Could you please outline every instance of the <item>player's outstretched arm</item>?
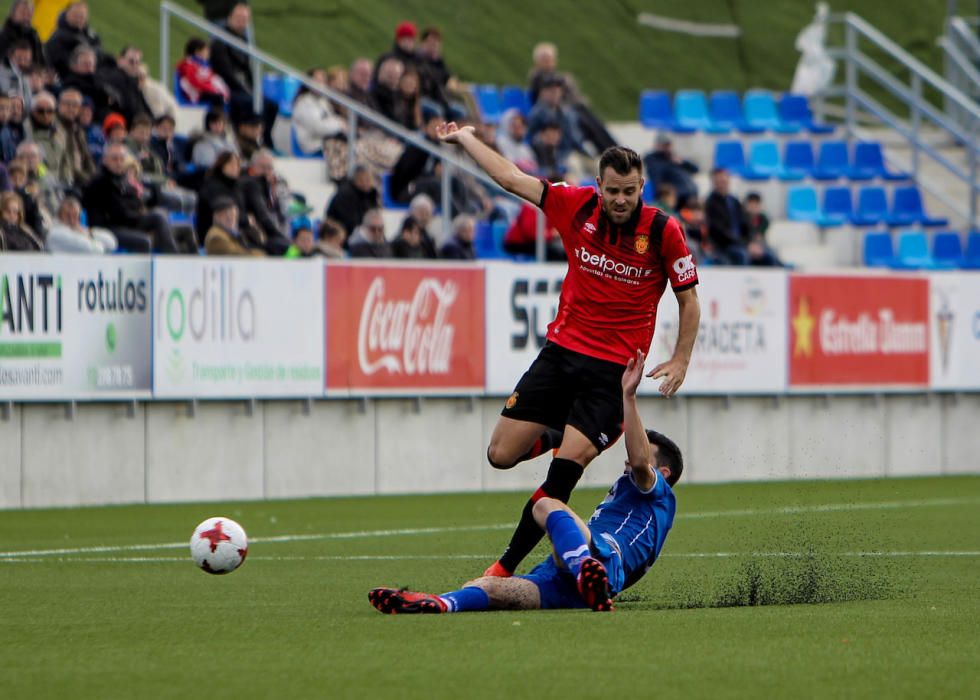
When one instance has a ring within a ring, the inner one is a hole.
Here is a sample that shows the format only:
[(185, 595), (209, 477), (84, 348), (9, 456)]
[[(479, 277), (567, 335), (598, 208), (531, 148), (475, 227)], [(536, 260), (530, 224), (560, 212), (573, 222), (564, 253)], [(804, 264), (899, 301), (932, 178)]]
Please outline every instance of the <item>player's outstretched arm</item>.
[(655, 476), (651, 467), (652, 454), (649, 441), (638, 411), (636, 391), (643, 375), (645, 356), (642, 351), (637, 350), (636, 357), (629, 360), (622, 379), (624, 410), (624, 420), (625, 442), (627, 453), (627, 465), (632, 471), (634, 481), (639, 488), (645, 491), (651, 489), (655, 482)]
[(540, 204), (544, 186), (540, 180), (524, 173), (515, 165), (478, 139), (472, 126), (458, 127), (454, 121), (439, 126), (437, 130), (438, 136), (442, 142), (459, 144), (474, 161), (501, 187), (535, 205)]
[(661, 394), (668, 398), (674, 395), (683, 383), (698, 333), (700, 318), (700, 306), (695, 286), (676, 293), (679, 309), (679, 319), (678, 338), (673, 355), (669, 360), (655, 367), (647, 376), (654, 378), (664, 378), (659, 389)]

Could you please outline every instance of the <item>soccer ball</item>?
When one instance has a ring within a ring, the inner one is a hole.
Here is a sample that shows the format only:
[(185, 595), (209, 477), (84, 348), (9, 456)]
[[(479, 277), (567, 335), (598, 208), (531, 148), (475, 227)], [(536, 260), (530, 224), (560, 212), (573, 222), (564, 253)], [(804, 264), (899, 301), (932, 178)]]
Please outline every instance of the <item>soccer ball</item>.
[(196, 564), (205, 571), (212, 574), (227, 574), (237, 569), (244, 561), (247, 555), (248, 543), (245, 531), (237, 522), (225, 517), (213, 517), (204, 521), (196, 527), (190, 542), (191, 555)]

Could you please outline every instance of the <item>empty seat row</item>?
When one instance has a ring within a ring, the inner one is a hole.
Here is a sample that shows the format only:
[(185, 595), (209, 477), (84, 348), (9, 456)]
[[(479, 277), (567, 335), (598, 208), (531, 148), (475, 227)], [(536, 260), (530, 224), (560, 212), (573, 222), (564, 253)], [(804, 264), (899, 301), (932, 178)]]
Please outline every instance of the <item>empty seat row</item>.
[(781, 156), (777, 143), (770, 140), (760, 140), (750, 144), (747, 158), (741, 141), (720, 141), (715, 144), (714, 167), (724, 167), (734, 174), (749, 180), (765, 180), (777, 178), (783, 181), (795, 181), (810, 177), (824, 182), (843, 178), (858, 181), (865, 181), (877, 178), (893, 181), (908, 179), (909, 173), (890, 171), (885, 165), (881, 145), (877, 142), (862, 142), (855, 144), (852, 158), (847, 142), (834, 140), (821, 142), (815, 159), (812, 142), (804, 140), (787, 141)]
[(870, 232), (864, 237), (863, 252), (865, 265), (872, 267), (885, 267), (895, 269), (980, 269), (980, 231), (971, 232), (968, 238), (966, 251), (964, 251), (959, 233), (952, 231), (936, 232), (930, 252), (927, 235), (919, 229), (900, 232), (898, 236), (898, 250), (894, 248), (891, 234), (887, 232)]
[(532, 106), (528, 92), (522, 87), (513, 85), (504, 86), (499, 88), (495, 85), (475, 85), (472, 93), (480, 112), (483, 121), (490, 124), (497, 124), (506, 110), (516, 108), (522, 115), (527, 116)]
[(834, 126), (815, 122), (806, 96), (789, 93), (783, 94), (777, 103), (772, 93), (764, 90), (749, 90), (741, 101), (737, 92), (726, 90), (712, 92), (709, 100), (702, 90), (681, 90), (676, 93), (672, 103), (669, 92), (645, 89), (641, 94), (639, 106), (640, 120), (644, 127), (672, 131), (678, 133), (691, 133), (701, 131), (713, 134), (724, 134), (735, 130), (745, 134), (756, 134), (768, 131), (791, 134), (803, 132), (822, 134), (833, 132)]
[(874, 226), (883, 224), (890, 226), (907, 226), (915, 224), (932, 227), (948, 225), (948, 219), (930, 216), (925, 210), (919, 189), (915, 186), (896, 187), (889, 207), (885, 188), (877, 186), (865, 186), (858, 190), (856, 207), (853, 201), (851, 189), (847, 187), (829, 187), (824, 191), (822, 207), (818, 202), (816, 188), (800, 184), (790, 188), (787, 193), (786, 207), (787, 219), (814, 223), (822, 227), (838, 226), (849, 224), (860, 226)]

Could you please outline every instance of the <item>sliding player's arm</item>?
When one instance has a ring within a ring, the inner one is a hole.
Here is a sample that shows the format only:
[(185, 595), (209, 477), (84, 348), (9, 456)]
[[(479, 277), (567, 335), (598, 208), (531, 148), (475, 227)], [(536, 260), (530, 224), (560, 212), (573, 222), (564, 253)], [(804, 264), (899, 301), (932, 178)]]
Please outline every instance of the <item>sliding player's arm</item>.
[(544, 185), (540, 180), (523, 172), (513, 163), (509, 161), (477, 138), (474, 128), (470, 126), (458, 127), (455, 122), (439, 125), (437, 132), (442, 142), (459, 144), (472, 159), (503, 189), (537, 206), (542, 200)]
[(638, 350), (635, 358), (629, 360), (622, 379), (624, 410), (624, 421), (625, 443), (627, 454), (627, 466), (631, 469), (635, 485), (646, 492), (654, 486), (656, 478), (651, 464), (652, 454), (650, 443), (638, 411), (636, 391), (643, 375), (645, 355), (642, 351)]

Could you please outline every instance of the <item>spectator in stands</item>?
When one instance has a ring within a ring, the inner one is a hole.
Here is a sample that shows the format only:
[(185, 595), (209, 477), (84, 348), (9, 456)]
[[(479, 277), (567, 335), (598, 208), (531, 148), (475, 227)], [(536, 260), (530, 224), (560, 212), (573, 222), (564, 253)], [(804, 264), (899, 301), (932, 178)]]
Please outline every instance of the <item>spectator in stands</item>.
[(113, 231), (122, 248), (135, 252), (147, 253), (153, 250), (166, 253), (177, 253), (177, 246), (166, 215), (158, 210), (146, 210), (137, 189), (127, 177), (126, 164), (128, 151), (122, 142), (110, 142), (106, 147), (101, 168), (84, 190), (83, 201), (91, 225), (105, 227)]
[(379, 82), (381, 69), (386, 61), (393, 59), (397, 61), (402, 65), (403, 69), (416, 68), (419, 60), (416, 50), (417, 29), (414, 23), (410, 21), (404, 21), (397, 25), (395, 32), (394, 43), (391, 50), (379, 56), (375, 63), (375, 71), (371, 81), (376, 84)]
[(96, 164), (100, 163), (105, 145), (104, 136), (102, 132), (101, 125), (94, 120), (94, 104), (91, 98), (83, 94), (82, 103), (82, 107), (79, 113), (79, 124), (85, 133), (89, 151)]
[(678, 216), (682, 223), (688, 248), (693, 255), (695, 262), (699, 264), (707, 258), (710, 247), (702, 202), (697, 198), (690, 198), (680, 209)]
[(174, 180), (170, 178), (160, 157), (152, 147), (152, 121), (148, 115), (142, 114), (134, 119), (127, 144), (131, 152), (139, 164), (142, 172), (141, 181), (153, 190), (156, 200), (169, 211), (191, 214), (195, 211), (197, 198), (195, 192), (179, 187)]
[(230, 98), (230, 91), (228, 85), (212, 68), (210, 62), (210, 47), (200, 37), (192, 37), (185, 45), (184, 57), (176, 66), (180, 89), (189, 101), (195, 104), (205, 103), (217, 108), (223, 108)]
[(390, 258), (393, 254), (392, 247), (386, 239), (385, 232), (384, 218), (380, 209), (371, 209), (365, 213), (362, 221), (348, 241), (348, 250), (352, 258)]
[(418, 52), (418, 67), (421, 83), (421, 97), (438, 106), (447, 119), (459, 119), (465, 116), (466, 110), (454, 97), (461, 92), (462, 86), (446, 65), (443, 56), (443, 39), (441, 31), (435, 27), (428, 27), (422, 31), (420, 46)]
[(86, 97), (92, 99), (94, 112), (93, 119), (96, 123), (100, 122), (111, 112), (120, 110), (121, 104), (121, 99), (115, 90), (103, 83), (96, 77), (97, 55), (92, 48), (86, 45), (80, 45), (71, 53), (70, 66), (67, 74), (62, 74), (62, 88), (76, 88)]
[(60, 205), (63, 194), (63, 187), (56, 177), (49, 173), (43, 161), (44, 156), (42, 148), (38, 144), (31, 141), (24, 141), (17, 147), (16, 158), (26, 167), (27, 182), (23, 189), (36, 203), (39, 216), (35, 219), (34, 212), (29, 211), (30, 207), (25, 203), (24, 208), (28, 223), (35, 232), (43, 238), (46, 230), (46, 223), (52, 220)]
[[(299, 149), (304, 154), (325, 152), (324, 140), (346, 139), (347, 124), (327, 98), (303, 85), (299, 90), (293, 104), (292, 124)], [(327, 71), (315, 67), (306, 73), (313, 83), (328, 86)]]
[[(211, 43), (211, 63), (214, 70), (224, 81), (230, 89), (230, 115), (233, 123), (237, 123), (239, 114), (252, 111), (254, 90), (250, 59), (248, 54), (223, 42), (216, 38)], [(226, 30), (243, 41), (247, 41), (247, 30), (251, 16), (250, 8), (246, 3), (240, 2), (233, 7), (226, 20)], [(263, 102), (262, 118), (263, 122), (263, 138), (265, 143), (272, 143), (272, 128), (278, 112), (278, 106), (275, 101), (265, 98)]]
[(452, 220), (452, 235), (444, 242), (439, 251), (440, 258), (459, 260), (476, 260), (474, 244), (476, 225), (475, 219), (468, 215), (459, 215)]
[(784, 266), (776, 255), (769, 247), (766, 241), (766, 234), (770, 224), (768, 215), (763, 211), (761, 195), (756, 192), (749, 192), (745, 197), (742, 204), (744, 227), (748, 239), (747, 250), (750, 264), (758, 266)]
[(429, 231), (429, 227), (434, 216), (435, 204), (430, 196), (423, 194), (418, 194), (410, 201), (408, 215), (415, 221), (419, 228), (422, 245), (426, 258), (431, 259), (438, 258), (434, 240)]
[(57, 121), (65, 136), (65, 170), (60, 177), (66, 186), (71, 186), (87, 182), (94, 174), (96, 170), (96, 165), (89, 151), (86, 135), (79, 121), (83, 98), (82, 94), (77, 89), (69, 88), (62, 91), (58, 98), (57, 113)]
[(44, 240), (25, 223), (23, 204), (19, 195), (14, 192), (3, 192), (0, 196), (0, 251), (7, 252), (39, 252), (44, 250)]
[(355, 167), (350, 177), (341, 183), (327, 208), (325, 216), (340, 222), (347, 230), (353, 232), (369, 211), (381, 207), (381, 199), (374, 171), (369, 165), (360, 162)]
[[(579, 89), (575, 77), (568, 73), (559, 73), (565, 88), (562, 95), (563, 104), (575, 115), (578, 129), (581, 135), (582, 142), (589, 142), (597, 155), (610, 147), (617, 145), (603, 123), (591, 109), (586, 99)], [(557, 47), (550, 43), (540, 43), (534, 48), (532, 56), (533, 67), (529, 75), (529, 93), (532, 105), (537, 104), (541, 90), (558, 68), (558, 56)]]
[(126, 140), (128, 136), (128, 131), (126, 122), (124, 118), (121, 114), (113, 112), (107, 115), (103, 121), (102, 128), (103, 135), (106, 143), (117, 141), (121, 142)]
[(167, 177), (185, 188), (195, 191), (200, 187), (202, 177), (195, 167), (187, 161), (187, 146), (186, 141), (176, 138), (175, 133), (176, 124), (174, 118), (168, 115), (164, 115), (155, 121), (150, 144), (162, 162)]
[(378, 111), (388, 118), (394, 121), (398, 120), (399, 103), (401, 99), (398, 89), (401, 77), (404, 72), (404, 64), (396, 58), (391, 57), (384, 60), (379, 66), (376, 79), (372, 87), (372, 95)]
[(549, 180), (560, 181), (564, 179), (569, 167), (568, 159), (570, 154), (562, 145), (563, 137), (562, 125), (558, 120), (550, 119), (541, 123), (539, 130), (533, 139), (531, 147), (537, 166), (536, 174)]
[[(518, 255), (537, 256), (537, 241), (538, 215), (544, 216), (535, 206), (528, 203), (524, 203), (505, 234), (503, 241), (503, 250), (512, 255)], [(551, 261), (566, 261), (566, 255), (558, 231), (546, 218), (544, 224), (545, 251), (545, 259)]]
[(26, 165), (23, 161), (15, 159), (8, 164), (7, 169), (11, 191), (17, 193), (21, 198), (24, 210), (26, 223), (36, 232), (44, 232), (44, 225), (41, 213), (34, 194), (37, 190), (37, 186), (29, 181)]
[(421, 123), (421, 108), (420, 85), (418, 72), (414, 69), (408, 69), (403, 72), (399, 80), (394, 108), (395, 121), (411, 131), (419, 130)]
[(739, 265), (747, 265), (749, 259), (747, 249), (742, 208), (737, 198), (730, 194), (730, 179), (728, 171), (724, 168), (715, 167), (711, 173), (713, 188), (706, 202), (705, 210), (710, 246), (710, 259), (722, 264)]
[(55, 117), (56, 105), (54, 96), (48, 92), (40, 92), (34, 98), (31, 112), (28, 122), (28, 138), (41, 146), (43, 154), (43, 161), (51, 176), (66, 185), (73, 178), (66, 155), (67, 151), (67, 136)]
[(398, 234), (392, 245), (392, 251), (395, 258), (408, 259), (427, 259), (428, 257), (422, 243), (421, 228), (414, 218), (408, 216), (403, 220)]
[(673, 186), (676, 193), (678, 206), (683, 206), (689, 198), (698, 196), (697, 187), (692, 176), (698, 172), (698, 166), (691, 161), (679, 157), (673, 150), (673, 145), (670, 135), (661, 131), (656, 137), (654, 150), (647, 154), (644, 158), (644, 166), (647, 178), (656, 187), (661, 183), (667, 183)]
[(150, 110), (150, 115), (154, 120), (165, 115), (176, 117), (178, 105), (174, 96), (161, 82), (152, 78), (149, 73), (149, 68), (146, 63), (140, 63), (138, 77), (138, 85), (144, 99)]
[(235, 142), (238, 152), (246, 163), (250, 161), (252, 157), (263, 145), (262, 138), (263, 126), (262, 117), (251, 110), (241, 110), (238, 115), (238, 120), (235, 124)]
[(337, 221), (330, 219), (324, 219), (320, 225), (317, 246), (321, 254), (326, 257), (334, 259), (342, 259), (346, 257), (345, 245), (347, 236), (343, 226)]
[(144, 98), (139, 85), (139, 71), (142, 60), (142, 52), (134, 46), (128, 45), (123, 47), (115, 61), (107, 57), (96, 73), (97, 80), (116, 96), (118, 103), (116, 110), (124, 116), (129, 125), (138, 114), (152, 114), (152, 110)]
[(88, 26), (89, 10), (86, 1), (74, 2), (59, 16), (56, 29), (45, 45), (44, 49), (48, 63), (62, 79), (69, 71), (73, 52), (81, 45), (89, 46), (96, 54), (96, 65), (102, 61), (102, 50), (100, 37)]
[(535, 154), (530, 145), (526, 142), (527, 132), (527, 124), (525, 119), (518, 109), (512, 108), (505, 111), (502, 116), (496, 138), (496, 148), (504, 157), (514, 163), (525, 172), (532, 173), (538, 172), (538, 165)]
[(0, 65), (0, 92), (11, 97), (19, 97), (25, 106), (27, 112), (31, 106), (32, 93), (26, 73), (32, 66), (32, 56), (30, 44), (27, 40), (22, 39), (16, 41), (10, 45)]
[(241, 179), (241, 186), (245, 204), (245, 212), (264, 233), (266, 251), (271, 255), (283, 255), (289, 247), (290, 241), (286, 235), (288, 224), (283, 205), (283, 198), (280, 192), (280, 179), (275, 170), (275, 160), (272, 152), (267, 149), (261, 149), (254, 154), (250, 164), (248, 176)]
[(315, 241), (311, 224), (308, 219), (304, 219), (298, 225), (294, 226), (293, 239), (292, 243), (287, 250), (284, 257), (288, 259), (292, 259), (313, 257), (322, 255)]
[[(421, 177), (434, 175), (438, 159), (427, 151), (415, 145), (408, 145), (392, 170), (389, 181), (389, 192), (396, 201), (407, 203), (416, 194), (417, 182)], [(436, 149), (440, 148), (436, 130), (443, 120), (439, 113), (434, 111), (427, 111), (425, 115), (424, 138)]]
[(211, 208), (213, 213), (212, 221), (205, 238), (205, 249), (208, 255), (239, 256), (264, 256), (266, 252), (256, 247), (239, 231), (240, 211), (234, 199), (226, 197), (221, 197), (213, 202)]
[(662, 182), (656, 186), (655, 197), (653, 205), (665, 213), (672, 216), (676, 216), (678, 211), (676, 190), (672, 184), (666, 182)]
[(216, 161), (220, 154), (229, 151), (237, 154), (237, 147), (228, 137), (226, 132), (227, 126), (224, 112), (218, 109), (211, 109), (206, 113), (204, 122), (205, 132), (195, 143), (192, 150), (192, 162), (198, 167), (203, 169), (210, 168)]
[(53, 253), (90, 254), (103, 254), (115, 251), (118, 245), (116, 238), (109, 230), (102, 228), (86, 228), (81, 222), (81, 203), (75, 195), (69, 195), (61, 203), (56, 221), (48, 231), (46, 241), (47, 249)]
[(198, 4), (202, 5), (205, 17), (209, 22), (220, 23), (225, 20), (233, 8), (244, 0), (197, 0)]
[(21, 40), (26, 41), (30, 46), (34, 64), (47, 67), (47, 62), (39, 35), (32, 25), (34, 8), (32, 0), (15, 0), (5, 23), (0, 31), (0, 56), (7, 54), (9, 48), (15, 43)]
[(556, 122), (561, 131), (561, 141), (559, 149), (559, 160), (565, 161), (572, 152), (584, 152), (584, 144), (575, 113), (563, 103), (565, 88), (564, 79), (555, 72), (541, 78), (541, 87), (538, 98), (528, 117), (528, 133), (532, 143), (539, 132), (546, 128), (551, 128)]
[(23, 124), (12, 122), (12, 98), (0, 93), (0, 159), (4, 163), (8, 163), (15, 157), (16, 149), (24, 137)]
[(240, 230), (251, 242), (254, 247), (260, 247), (263, 242), (260, 235), (248, 228), (247, 210), (243, 190), (240, 182), (242, 166), (240, 157), (234, 151), (224, 151), (218, 156), (204, 178), (198, 197), (195, 229), (199, 238), (203, 239), (211, 228), (214, 203), (224, 199), (231, 199), (237, 207), (239, 220), (236, 230)]
[(349, 80), (348, 95), (354, 100), (373, 110), (379, 109), (371, 91), (373, 68), (372, 62), (366, 58), (359, 58), (352, 62), (349, 73)]

